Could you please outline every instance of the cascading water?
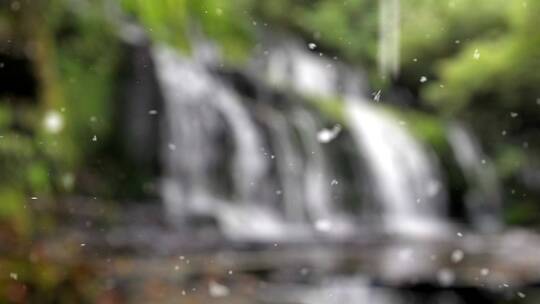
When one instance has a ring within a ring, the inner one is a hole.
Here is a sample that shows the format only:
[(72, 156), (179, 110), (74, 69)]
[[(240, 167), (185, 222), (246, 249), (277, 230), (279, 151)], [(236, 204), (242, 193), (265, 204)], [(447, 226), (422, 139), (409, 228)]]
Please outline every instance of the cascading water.
[[(178, 218), (188, 217), (195, 214), (215, 216), (219, 214), (225, 222), (233, 223), (225, 228), (241, 231), (247, 227), (238, 227), (237, 223), (253, 226), (251, 231), (264, 235), (273, 234), (277, 230), (270, 213), (262, 215), (256, 203), (261, 199), (258, 195), (257, 190), (263, 182), (268, 163), (260, 151), (262, 137), (240, 99), (234, 92), (215, 79), (202, 64), (183, 58), (166, 48), (156, 48), (154, 52), (157, 73), (164, 95), (168, 127), (166, 132), (168, 139), (163, 154), (165, 165), (164, 198), (169, 214)], [(229, 160), (222, 157), (226, 153), (219, 141), (224, 135), (232, 138), (233, 152), (231, 169), (219, 168)], [(222, 173), (229, 173), (232, 180), (232, 196), (219, 191), (220, 186), (227, 177)], [(237, 206), (242, 205), (244, 210)]]
[(282, 199), (283, 206), (282, 207), (285, 218), (290, 221), (298, 223), (306, 221), (305, 210), (302, 203), (304, 198), (300, 184), (302, 179), (302, 156), (295, 145), (291, 127), (288, 124), (284, 115), (268, 107), (265, 112), (266, 114), (264, 118), (265, 123), (269, 130), (272, 143), (277, 172), (280, 177), (281, 189), (277, 190)]
[(448, 136), (449, 142), (459, 166), (464, 174), (470, 188), (465, 197), (465, 205), (474, 228), (486, 232), (491, 232), (498, 231), (501, 227), (502, 201), (500, 193), (500, 188), (495, 170), (488, 158), (484, 155), (478, 142), (475, 138), (466, 128), (459, 124), (453, 122), (448, 129)]
[(326, 155), (323, 148), (316, 135), (323, 126), (319, 123), (314, 115), (308, 111), (303, 109), (299, 109), (293, 112), (293, 120), (299, 132), (305, 154), (304, 177), (304, 193), (307, 211), (310, 218), (316, 229), (322, 232), (328, 232), (334, 235), (349, 235), (354, 231), (350, 220), (346, 218), (337, 202), (333, 201), (331, 196), (332, 190), (331, 188), (339, 182), (335, 179), (331, 179)]
[[(165, 166), (164, 197), (170, 214), (179, 217), (200, 214), (212, 216), (218, 220), (226, 234), (234, 238), (248, 237), (258, 239), (289, 238), (293, 235), (307, 237), (306, 231), (327, 232), (344, 235), (356, 229), (346, 212), (345, 204), (352, 204), (332, 197), (332, 183), (340, 183), (330, 175), (336, 173), (332, 159), (328, 159), (325, 150), (331, 148), (339, 129), (328, 131), (333, 135), (321, 141), (320, 136), (324, 126), (316, 112), (305, 103), (286, 100), (261, 99), (259, 93), (255, 94), (256, 101), (248, 101), (228, 82), (211, 70), (212, 61), (183, 58), (167, 48), (155, 48), (156, 69), (166, 104), (168, 141), (163, 154)], [(261, 65), (265, 67), (268, 82), (301, 95), (331, 100), (335, 97), (342, 98), (344, 102), (326, 101), (344, 109), (344, 124), (351, 136), (355, 151), (351, 157), (362, 160), (363, 166), (352, 168), (361, 178), (344, 182), (360, 189), (369, 184), (369, 192), (362, 203), (374, 206), (381, 221), (378, 226), (388, 233), (417, 237), (446, 235), (450, 227), (446, 218), (446, 188), (435, 157), (407, 131), (406, 126), (371, 103), (365, 96), (366, 81), (351, 69), (314, 53), (294, 40), (283, 40), (282, 44), (273, 44), (262, 59), (253, 65), (260, 75)], [(463, 168), (476, 161), (465, 151), (455, 151)], [(463, 137), (454, 131), (452, 138), (456, 146), (465, 145)], [(374, 215), (363, 214), (359, 218), (374, 220)], [(469, 173), (481, 179), (479, 169)], [(488, 185), (480, 185), (484, 192), (491, 191)]]
[[(268, 56), (269, 80), (279, 85), (291, 87), (301, 93), (312, 96), (332, 97), (339, 96), (345, 97), (345, 118), (354, 138), (359, 157), (363, 159), (367, 165), (368, 171), (366, 177), (374, 187), (372, 198), (382, 205), (384, 226), (388, 232), (398, 232), (415, 235), (427, 235), (441, 233), (445, 228), (440, 224), (444, 222), (445, 204), (445, 192), (444, 185), (438, 171), (436, 162), (419, 142), (412, 137), (403, 126), (377, 109), (363, 96), (366, 85), (361, 82), (361, 78), (352, 78), (358, 82), (340, 83), (338, 75), (343, 70), (349, 74), (353, 73), (327, 60), (311, 55), (298, 44), (288, 43), (284, 46), (285, 51), (280, 50)], [(317, 77), (313, 76), (313, 71), (317, 71)]]
[(435, 163), (424, 150), (422, 146), (397, 122), (369, 105), (366, 101), (352, 98), (347, 101), (346, 108), (347, 118), (359, 149), (361, 157), (365, 159), (373, 180), (375, 199), (383, 205), (384, 225), (391, 232), (411, 234), (415, 235), (430, 234), (441, 231), (440, 223), (444, 221), (445, 203), (444, 191), (441, 180), (437, 173)]

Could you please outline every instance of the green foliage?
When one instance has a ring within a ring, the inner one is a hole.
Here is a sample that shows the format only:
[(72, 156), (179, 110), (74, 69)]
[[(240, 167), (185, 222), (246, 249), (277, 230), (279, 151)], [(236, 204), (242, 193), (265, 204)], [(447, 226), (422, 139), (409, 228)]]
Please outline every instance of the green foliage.
[(28, 236), (30, 229), (30, 216), (28, 211), (25, 206), (27, 200), (17, 188), (8, 188), (4, 186), (0, 188), (0, 227), (6, 222), (13, 227), (17, 236), (21, 237)]
[(2, 104), (1, 102), (3, 101), (0, 101), (0, 130), (4, 130), (10, 126), (12, 122), (12, 114), (9, 108), (6, 104)]
[(329, 120), (343, 124), (345, 124), (345, 120), (344, 107), (343, 101), (339, 99), (327, 99), (323, 98), (307, 97), (305, 100), (321, 113), (325, 117)]
[(536, 85), (540, 79), (536, 72), (539, 68), (537, 59), (540, 52), (539, 42), (540, 36), (536, 31), (540, 8), (537, 4), (518, 1), (454, 1), (450, 3), (421, 0), (407, 2), (410, 7), (404, 9), (403, 41), (403, 67), (408, 83), (417, 82), (420, 75), (432, 75), (435, 80), (430, 84), (420, 88), (421, 95), (444, 113), (455, 115), (467, 110), (482, 107), (486, 110), (507, 110), (519, 107), (525, 96), (530, 98), (533, 92), (537, 93)]
[(366, 63), (372, 63), (376, 55), (377, 31), (377, 1), (355, 0), (342, 2), (330, 0), (310, 1), (294, 1), (278, 0), (276, 1), (259, 1), (257, 9), (261, 16), (277, 23), (288, 25), (293, 29), (305, 34), (307, 39), (313, 39), (320, 42), (323, 46), (340, 54), (352, 61), (362, 61)]
[[(452, 1), (450, 6), (445, 2), (417, 0), (407, 2), (403, 30), (403, 74), (401, 82), (417, 91), (423, 101), (444, 116), (458, 117), (468, 122), (480, 137), (488, 153), (493, 156), (499, 173), (507, 187), (519, 188), (528, 193), (528, 199), (507, 196), (509, 220), (513, 223), (531, 223), (535, 220), (522, 215), (537, 209), (534, 205), (539, 193), (538, 189), (527, 189), (517, 177), (524, 166), (533, 166), (539, 163), (538, 145), (540, 137), (535, 126), (540, 112), (540, 89), (539, 85), (540, 53), (540, 4), (533, 1)], [(431, 80), (421, 85), (418, 80), (424, 74)]]
[(253, 1), (247, 0), (228, 1), (224, 0), (206, 0), (200, 1), (186, 0), (147, 1), (143, 0), (122, 0), (124, 9), (134, 15), (144, 26), (150, 36), (156, 41), (170, 44), (186, 51), (190, 50), (194, 41), (203, 38), (210, 38), (217, 42), (223, 49), (225, 59), (234, 61), (245, 60), (252, 43), (253, 22), (255, 22), (249, 14)]
[[(493, 39), (501, 35), (509, 25), (506, 19), (509, 2), (504, 0), (486, 1), (487, 0), (477, 1), (456, 0), (452, 1), (413, 0), (411, 1), (401, 1), (402, 7), (402, 19), (401, 52), (403, 68), (406, 74), (424, 69), (422, 73), (427, 73), (434, 61), (456, 53), (461, 47), (476, 39)], [(415, 57), (419, 61), (412, 61)]]
[(114, 109), (114, 101), (116, 69), (118, 58), (118, 41), (110, 25), (104, 20), (103, 13), (99, 6), (92, 6), (83, 15), (71, 16), (71, 12), (66, 10), (58, 17), (62, 20), (53, 31), (71, 31), (70, 33), (57, 38), (56, 52), (58, 59), (58, 69), (64, 97), (64, 108), (60, 109), (61, 115), (66, 119), (65, 134), (60, 134), (59, 139), (64, 142), (55, 150), (59, 153), (65, 152), (70, 159), (64, 161), (70, 161), (74, 164), (83, 161), (84, 154), (90, 153), (96, 149), (98, 145), (92, 141), (93, 136), (103, 141), (110, 131)]
[(385, 107), (385, 110), (395, 117), (413, 134), (425, 143), (432, 147), (440, 153), (448, 153), (448, 144), (446, 140), (446, 131), (444, 121), (435, 116), (417, 111), (391, 107)]

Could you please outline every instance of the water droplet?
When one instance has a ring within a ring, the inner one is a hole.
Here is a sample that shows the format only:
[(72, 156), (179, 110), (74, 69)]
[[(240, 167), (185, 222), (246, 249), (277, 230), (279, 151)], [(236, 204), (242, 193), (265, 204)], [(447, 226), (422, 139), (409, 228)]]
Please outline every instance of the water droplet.
[(323, 129), (318, 132), (317, 137), (319, 142), (323, 143), (327, 143), (331, 141), (337, 137), (341, 130), (341, 125), (337, 124), (331, 129)]
[(456, 249), (458, 250), (454, 250), (451, 255), (451, 259), (453, 263), (458, 263), (462, 261), (464, 257), (464, 252), (462, 250)]
[(519, 114), (515, 112), (511, 112), (510, 115), (513, 119), (514, 118), (518, 117)]
[(449, 286), (454, 283), (455, 279), (455, 275), (453, 271), (449, 269), (445, 268), (440, 270), (437, 273), (437, 278), (440, 284), (445, 287)]
[(325, 219), (319, 219), (315, 222), (315, 226), (316, 230), (324, 232), (331, 230), (332, 224), (329, 220)]
[(63, 117), (57, 111), (51, 110), (46, 113), (44, 119), (44, 126), (47, 131), (54, 134), (59, 132), (63, 129), (64, 123)]
[(439, 181), (435, 180), (431, 180), (428, 184), (426, 190), (426, 195), (429, 197), (433, 197), (438, 194), (441, 188), (441, 185)]
[(420, 82), (423, 83), (427, 82), (428, 78), (426, 76), (423, 76), (420, 78)]
[(308, 46), (310, 50), (313, 50), (318, 46), (314, 43), (309, 43)]
[(411, 259), (413, 254), (413, 250), (410, 248), (404, 248), (398, 252), (398, 258), (401, 260), (409, 260)]
[(475, 60), (479, 60), (480, 58), (480, 53), (478, 49), (475, 49), (473, 56), (473, 57)]
[(214, 281), (210, 281), (208, 287), (208, 291), (210, 296), (213, 297), (224, 297), (229, 295), (230, 291), (228, 287), (224, 285), (218, 283)]

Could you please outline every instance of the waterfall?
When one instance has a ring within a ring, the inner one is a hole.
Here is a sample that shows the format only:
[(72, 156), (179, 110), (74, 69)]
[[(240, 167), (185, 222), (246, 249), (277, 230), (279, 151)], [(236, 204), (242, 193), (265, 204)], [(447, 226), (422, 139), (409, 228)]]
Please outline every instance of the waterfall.
[[(268, 54), (257, 63), (254, 71), (260, 70), (262, 66), (266, 71), (267, 81), (272, 84), (282, 88), (287, 88), (311, 96), (336, 97), (336, 88), (339, 81), (339, 74), (335, 66), (327, 59), (310, 53), (309, 48), (307, 44), (303, 46), (300, 42), (292, 39), (278, 40), (276, 44), (268, 47)], [(269, 40), (273, 40), (277, 38), (269, 38)]]
[(359, 149), (361, 157), (365, 159), (373, 181), (375, 198), (384, 206), (384, 225), (389, 231), (416, 235), (433, 233), (441, 229), (440, 223), (444, 221), (445, 205), (444, 186), (437, 172), (435, 163), (420, 144), (396, 121), (374, 108), (364, 99), (356, 99), (352, 98), (347, 101), (346, 107), (347, 118)]
[[(163, 196), (169, 213), (173, 219), (201, 215), (215, 218), (222, 231), (231, 238), (266, 240), (303, 238), (317, 234), (344, 236), (356, 233), (366, 224), (391, 234), (416, 238), (447, 235), (451, 226), (447, 219), (447, 192), (436, 156), (410, 133), (406, 126), (367, 98), (365, 77), (353, 69), (314, 53), (296, 40), (282, 39), (280, 43), (273, 43), (262, 59), (254, 60), (248, 79), (256, 92), (242, 95), (241, 89), (222, 74), (216, 73), (215, 61), (202, 58), (187, 59), (166, 48), (160, 47), (154, 49), (155, 64), (165, 103), (165, 144), (162, 150), (164, 169)], [(478, 148), (469, 135), (459, 128), (453, 128), (449, 135), (459, 164), (477, 190), (469, 192), (467, 205), (481, 227), (496, 226), (497, 210), (496, 188), (493, 171), (485, 166), (478, 167)], [(304, 98), (320, 98), (343, 109), (343, 130), (351, 139), (346, 144), (347, 157), (359, 161), (349, 163), (354, 174), (340, 174), (341, 159), (335, 159), (336, 154), (326, 152), (342, 148), (334, 146), (333, 137), (320, 143), (318, 136), (321, 130), (332, 128), (313, 105), (306, 102)], [(339, 183), (362, 190), (363, 197), (350, 201), (343, 196), (332, 196), (332, 186)], [(284, 94), (267, 93), (276, 91), (289, 92)], [(336, 175), (346, 180), (333, 180)], [(482, 202), (492, 200), (491, 205)], [(346, 208), (351, 205), (363, 207)]]
[(340, 202), (333, 200), (331, 187), (337, 183), (338, 181), (331, 178), (327, 158), (323, 147), (317, 139), (316, 135), (323, 126), (318, 120), (316, 116), (304, 109), (297, 109), (293, 114), (293, 120), (298, 129), (304, 150), (305, 155), (304, 176), (304, 193), (308, 215), (317, 230), (330, 233), (334, 235), (348, 235), (352, 233), (353, 228), (350, 220), (346, 218), (339, 206)]
[(387, 231), (405, 233), (411, 235), (437, 235), (446, 229), (441, 223), (445, 222), (444, 216), (446, 212), (446, 193), (436, 160), (404, 127), (377, 108), (365, 97), (365, 81), (359, 77), (345, 83), (340, 83), (338, 75), (355, 75), (354, 71), (309, 53), (298, 43), (288, 42), (282, 47), (274, 45), (275, 51), (268, 54), (268, 79), (275, 84), (290, 88), (309, 96), (330, 97), (341, 96), (346, 100), (345, 105), (346, 121), (353, 136), (359, 158), (363, 159), (368, 170), (364, 177), (374, 186), (372, 196), (382, 207), (383, 225)]
[(500, 192), (500, 188), (494, 166), (490, 161), (483, 153), (477, 139), (463, 126), (457, 123), (452, 123), (448, 129), (448, 139), (457, 162), (464, 175), (469, 187), (465, 200), (466, 210), (474, 227), (480, 231), (489, 232), (493, 232), (501, 229), (502, 200)]
[(283, 205), (282, 210), (286, 219), (295, 222), (304, 222), (306, 219), (305, 209), (302, 203), (304, 198), (301, 185), (302, 179), (302, 156), (295, 144), (292, 132), (292, 128), (288, 123), (284, 115), (276, 110), (269, 108), (265, 112), (264, 120), (270, 132), (276, 165), (276, 169), (280, 177), (281, 189), (277, 190), (282, 199)]
[(165, 200), (170, 210), (176, 214), (193, 211), (200, 212), (212, 211), (214, 201), (224, 200), (217, 190), (219, 181), (212, 175), (224, 161), (223, 157), (226, 152), (219, 143), (223, 134), (232, 138), (233, 152), (230, 173), (234, 190), (232, 199), (245, 203), (258, 200), (256, 190), (263, 181), (267, 163), (260, 151), (262, 138), (239, 97), (231, 90), (215, 79), (202, 65), (181, 57), (168, 48), (156, 48), (154, 52), (157, 73), (166, 103), (165, 109), (167, 121), (166, 133), (168, 137), (164, 154), (167, 181), (165, 185)]

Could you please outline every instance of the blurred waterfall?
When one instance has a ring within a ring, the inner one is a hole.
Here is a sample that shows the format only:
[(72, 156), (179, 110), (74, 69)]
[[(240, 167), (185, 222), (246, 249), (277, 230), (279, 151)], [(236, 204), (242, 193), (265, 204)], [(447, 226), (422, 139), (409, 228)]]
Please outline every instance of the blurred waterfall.
[[(278, 39), (270, 44), (264, 56), (255, 57), (247, 74), (241, 85), (216, 72), (215, 60), (199, 56), (189, 60), (164, 47), (154, 49), (155, 65), (165, 102), (163, 162), (164, 167), (163, 195), (170, 218), (187, 218), (200, 215), (213, 218), (228, 237), (240, 239), (271, 240), (280, 239), (293, 240), (315, 235), (349, 236), (367, 225), (386, 233), (414, 238), (448, 236), (451, 226), (447, 217), (447, 190), (436, 156), (407, 130), (407, 126), (368, 99), (367, 82), (363, 74), (314, 52), (312, 48), (292, 39)], [(449, 136), (462, 169), (470, 180), (477, 181), (478, 191), (468, 194), (470, 213), (481, 226), (496, 226), (493, 219), (498, 218), (498, 209), (480, 202), (479, 193), (496, 201), (497, 186), (493, 172), (477, 166), (479, 152), (470, 136), (459, 128), (453, 128)], [(335, 128), (313, 103), (308, 103), (307, 98), (342, 110), (343, 130)], [(340, 182), (348, 186), (341, 189), (346, 195), (333, 196), (333, 191)], [(331, 137), (320, 140), (320, 132), (332, 128)], [(340, 153), (348, 153), (344, 159), (335, 158)], [(341, 142), (342, 133), (350, 139)]]
[(270, 132), (276, 166), (277, 173), (280, 178), (281, 187), (276, 193), (282, 197), (284, 217), (290, 221), (297, 222), (302, 222), (306, 220), (306, 216), (304, 207), (302, 203), (304, 198), (301, 184), (302, 182), (302, 155), (295, 143), (294, 139), (293, 128), (288, 123), (284, 115), (276, 110), (270, 108), (265, 111), (266, 114), (264, 119)]
[[(301, 46), (288, 41), (283, 47), (277, 46), (277, 51), (270, 53), (267, 63), (270, 81), (282, 86), (286, 86), (309, 96), (330, 97), (342, 96), (345, 100), (345, 119), (354, 139), (357, 151), (356, 157), (363, 159), (368, 170), (364, 175), (364, 180), (357, 180), (357, 184), (369, 179), (369, 184), (373, 185), (371, 198), (381, 205), (385, 230), (394, 233), (402, 233), (415, 236), (428, 235), (438, 235), (448, 228), (444, 226), (446, 209), (446, 191), (436, 160), (397, 120), (370, 103), (365, 90), (367, 86), (364, 79), (360, 77), (340, 77), (340, 75), (355, 75), (354, 71), (338, 64), (311, 54)], [(345, 78), (349, 81), (337, 81)]]
[(419, 143), (394, 119), (374, 108), (364, 99), (351, 98), (347, 102), (346, 108), (347, 118), (354, 136), (361, 157), (365, 159), (370, 172), (370, 177), (373, 181), (375, 198), (384, 208), (384, 224), (386, 229), (395, 233), (403, 233), (416, 236), (443, 232), (441, 224), (445, 222), (445, 190), (435, 162)]
[(338, 181), (331, 178), (326, 155), (323, 147), (315, 135), (323, 126), (314, 114), (304, 109), (299, 109), (293, 112), (293, 120), (299, 132), (304, 152), (304, 193), (308, 215), (317, 230), (321, 232), (327, 232), (339, 235), (350, 235), (353, 231), (352, 223), (339, 208), (342, 207), (343, 202), (337, 202), (332, 199), (332, 192), (331, 187), (335, 185)]
[(500, 192), (500, 187), (495, 169), (493, 165), (488, 158), (484, 155), (477, 139), (463, 126), (457, 123), (453, 123), (448, 130), (448, 138), (456, 160), (466, 179), (469, 187), (465, 197), (465, 206), (470, 216), (470, 220), (475, 228), (484, 232), (491, 232), (498, 231), (502, 226), (501, 218), (502, 216), (502, 200)]
[[(229, 169), (232, 181), (233, 194), (230, 198), (245, 203), (258, 200), (256, 190), (262, 182), (268, 164), (260, 152), (262, 138), (250, 117), (249, 113), (241, 103), (240, 98), (231, 90), (216, 80), (204, 67), (196, 62), (181, 58), (171, 50), (166, 48), (156, 48), (154, 54), (158, 76), (166, 102), (165, 109), (167, 117), (166, 135), (168, 139), (164, 153), (168, 180), (165, 186), (166, 201), (173, 212), (181, 214), (187, 211), (197, 211), (209, 212), (213, 210), (212, 200), (222, 200), (224, 196), (217, 191), (219, 182), (214, 175), (223, 163), (223, 157), (227, 152), (220, 143), (226, 135), (232, 137), (233, 153), (232, 162)], [(186, 211), (177, 201), (187, 200)], [(218, 172), (219, 176), (225, 172)]]

